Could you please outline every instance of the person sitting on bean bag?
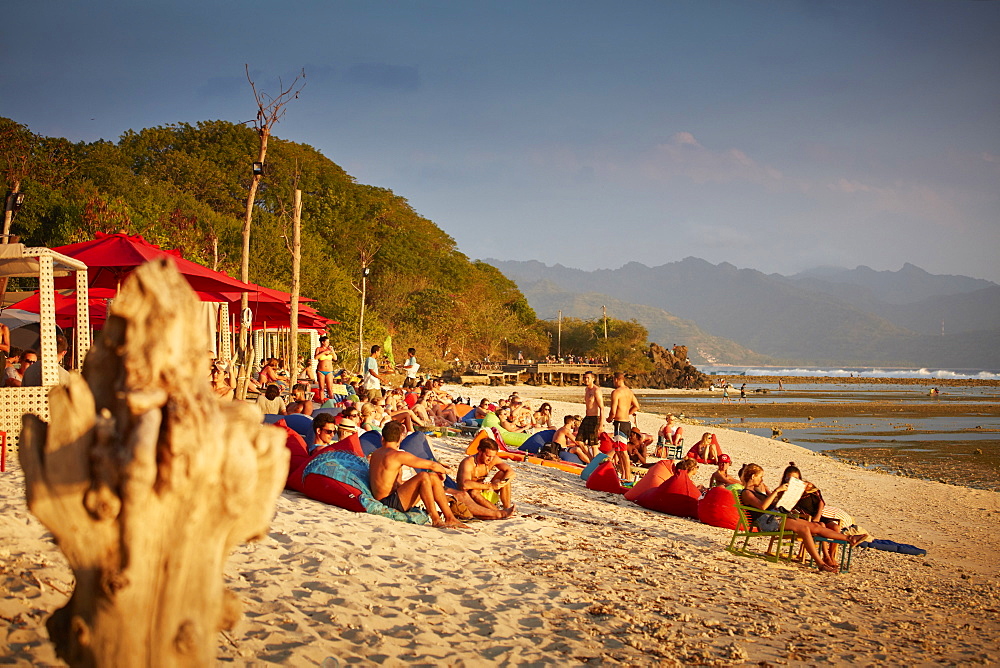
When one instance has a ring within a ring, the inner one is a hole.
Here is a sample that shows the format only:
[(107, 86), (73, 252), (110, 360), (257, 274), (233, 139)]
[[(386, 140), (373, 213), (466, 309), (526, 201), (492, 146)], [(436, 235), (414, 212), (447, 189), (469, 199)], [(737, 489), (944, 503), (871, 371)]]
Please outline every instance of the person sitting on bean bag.
[(705, 432), (699, 441), (690, 450), (685, 457), (693, 459), (699, 463), (715, 464), (718, 460), (721, 451), (716, 435), (710, 432)]
[(718, 470), (713, 473), (710, 479), (709, 487), (712, 488), (719, 486), (724, 487), (731, 485), (740, 483), (739, 478), (729, 473), (728, 468), (731, 463), (731, 459), (729, 455), (723, 453), (718, 456), (718, 460), (717, 464)]

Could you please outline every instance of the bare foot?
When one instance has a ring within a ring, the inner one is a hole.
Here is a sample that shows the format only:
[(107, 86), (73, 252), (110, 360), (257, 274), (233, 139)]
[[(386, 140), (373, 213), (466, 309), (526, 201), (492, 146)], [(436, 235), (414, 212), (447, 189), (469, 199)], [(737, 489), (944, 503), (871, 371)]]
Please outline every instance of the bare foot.
[(465, 524), (456, 518), (452, 518), (451, 520), (446, 520), (441, 528), (469, 528), (469, 526)]
[(867, 539), (869, 535), (866, 534), (862, 535), (856, 535), (848, 536), (846, 540), (852, 546), (856, 546)]
[(516, 510), (516, 504), (512, 503), (510, 507), (502, 510), (501, 512), (500, 519), (505, 519), (510, 517), (515, 514)]
[(820, 563), (818, 567), (820, 572), (839, 573), (839, 566), (835, 564), (824, 563)]

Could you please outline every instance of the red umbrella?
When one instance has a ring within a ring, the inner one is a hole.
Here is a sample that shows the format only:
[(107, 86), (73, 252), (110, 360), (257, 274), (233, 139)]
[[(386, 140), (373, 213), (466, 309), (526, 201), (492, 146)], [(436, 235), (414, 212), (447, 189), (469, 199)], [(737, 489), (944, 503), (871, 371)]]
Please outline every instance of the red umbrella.
[[(139, 266), (153, 259), (169, 258), (203, 301), (216, 301), (231, 300), (241, 293), (254, 291), (253, 287), (229, 276), (183, 258), (178, 250), (166, 250), (148, 242), (140, 236), (132, 236), (121, 233), (111, 234), (97, 233), (95, 240), (59, 247), (51, 249), (88, 264), (88, 284), (92, 289), (102, 287), (117, 290), (126, 276)], [(73, 288), (72, 278), (63, 278), (56, 281), (56, 287)]]

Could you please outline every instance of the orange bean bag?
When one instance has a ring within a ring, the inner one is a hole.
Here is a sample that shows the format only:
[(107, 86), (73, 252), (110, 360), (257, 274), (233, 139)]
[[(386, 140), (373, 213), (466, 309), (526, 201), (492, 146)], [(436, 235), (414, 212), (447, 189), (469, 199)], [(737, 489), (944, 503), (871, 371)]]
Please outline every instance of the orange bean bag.
[(618, 494), (624, 494), (626, 490), (620, 483), (617, 473), (612, 463), (608, 461), (605, 461), (593, 471), (587, 480), (586, 487), (593, 490), (613, 493)]
[(682, 470), (657, 487), (652, 488), (639, 495), (635, 502), (645, 508), (677, 516), (698, 519), (698, 504), (700, 493), (697, 487), (686, 472)]
[(661, 460), (651, 467), (639, 481), (629, 490), (624, 495), (626, 500), (634, 501), (643, 493), (649, 489), (659, 486), (674, 474), (674, 468), (672, 460)]
[(718, 486), (711, 488), (698, 503), (698, 519), (703, 523), (712, 526), (735, 530), (738, 522), (738, 512), (733, 494), (729, 489), (723, 486)]

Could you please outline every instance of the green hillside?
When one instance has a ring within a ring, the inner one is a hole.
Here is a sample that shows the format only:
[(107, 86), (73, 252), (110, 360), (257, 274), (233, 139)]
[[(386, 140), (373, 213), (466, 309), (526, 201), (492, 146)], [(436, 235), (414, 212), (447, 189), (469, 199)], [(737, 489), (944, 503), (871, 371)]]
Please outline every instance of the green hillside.
[[(329, 332), (336, 348), (356, 358), (361, 253), (374, 254), (368, 286), (365, 327), (365, 343), (381, 342), (392, 333), (397, 350), (411, 345), (420, 349), (425, 367), (447, 359), (496, 358), (507, 342), (532, 355), (545, 354), (549, 341), (535, 324), (536, 316), (515, 284), (490, 265), (471, 261), (457, 249), (454, 240), (390, 190), (360, 183), (311, 146), (270, 138), (265, 177), (257, 196), (251, 242), (250, 281), (288, 291), (291, 279), (291, 256), (284, 237), (291, 238), (290, 214), (295, 183), (303, 192), (302, 237), (302, 294), (316, 299), (319, 313), (342, 322)], [(181, 250), (186, 258), (238, 277), (242, 222), (258, 137), (251, 128), (220, 120), (127, 131), (118, 142), (71, 143), (65, 139), (42, 137), (10, 119), (0, 119), (0, 173), (8, 190), (17, 183), (27, 197), (10, 230), (28, 244), (54, 246), (93, 238), (97, 232), (138, 234), (163, 247)]]

